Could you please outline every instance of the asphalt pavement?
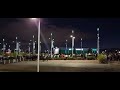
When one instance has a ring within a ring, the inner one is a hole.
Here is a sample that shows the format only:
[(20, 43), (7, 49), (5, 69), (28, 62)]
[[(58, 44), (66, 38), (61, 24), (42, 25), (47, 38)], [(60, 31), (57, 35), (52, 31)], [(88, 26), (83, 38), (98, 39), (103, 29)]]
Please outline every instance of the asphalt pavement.
[[(100, 63), (96, 60), (51, 60), (49, 61), (40, 61), (40, 72), (120, 72), (120, 63), (116, 62), (117, 63), (103, 64), (98, 64)], [(7, 65), (0, 64), (0, 71), (3, 72), (36, 72), (37, 70), (37, 61), (24, 61), (16, 63), (5, 64)]]

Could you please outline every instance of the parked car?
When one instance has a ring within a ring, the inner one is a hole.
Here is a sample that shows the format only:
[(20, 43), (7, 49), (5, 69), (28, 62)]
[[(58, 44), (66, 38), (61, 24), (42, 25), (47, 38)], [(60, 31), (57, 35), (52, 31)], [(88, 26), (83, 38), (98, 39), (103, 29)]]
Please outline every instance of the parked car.
[(96, 58), (95, 54), (89, 53), (88, 53), (86, 58), (88, 59), (86, 60), (95, 60)]

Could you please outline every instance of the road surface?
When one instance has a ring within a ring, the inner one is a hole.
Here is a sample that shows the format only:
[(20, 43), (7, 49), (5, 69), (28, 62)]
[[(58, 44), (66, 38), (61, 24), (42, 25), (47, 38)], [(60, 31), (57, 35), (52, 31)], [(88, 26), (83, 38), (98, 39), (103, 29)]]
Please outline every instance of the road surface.
[[(99, 64), (97, 60), (52, 60), (48, 61), (44, 61), (46, 62), (40, 61), (40, 72), (120, 72), (120, 63), (116, 62), (118, 63), (103, 64)], [(36, 71), (37, 67), (37, 62), (35, 61), (22, 61), (22, 62), (7, 64), (6, 65), (0, 64), (0, 69), (1, 73), (2, 71), (7, 72), (36, 72), (37, 70)]]

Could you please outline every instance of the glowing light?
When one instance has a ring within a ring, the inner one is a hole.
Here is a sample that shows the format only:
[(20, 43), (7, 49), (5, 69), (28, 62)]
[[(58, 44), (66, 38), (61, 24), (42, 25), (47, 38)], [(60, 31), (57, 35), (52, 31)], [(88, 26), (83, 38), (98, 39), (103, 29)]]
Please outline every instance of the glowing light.
[(81, 49), (75, 49), (78, 50), (82, 50), (83, 52), (83, 48)]
[(31, 18), (31, 20), (37, 20), (37, 18)]
[(74, 33), (74, 30), (72, 30), (72, 33)]
[(71, 35), (70, 37), (72, 38), (74, 36)]
[(99, 28), (97, 28), (97, 31), (99, 31)]

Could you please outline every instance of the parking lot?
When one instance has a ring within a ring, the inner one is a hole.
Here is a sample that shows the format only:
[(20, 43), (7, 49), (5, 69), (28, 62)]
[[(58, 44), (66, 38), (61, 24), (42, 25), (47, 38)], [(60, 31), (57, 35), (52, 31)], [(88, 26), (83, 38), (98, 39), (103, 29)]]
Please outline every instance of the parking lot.
[[(111, 63), (107, 64), (98, 64), (100, 63), (96, 60), (52, 60), (48, 61), (40, 61), (40, 72), (119, 72), (120, 70), (120, 63), (118, 62)], [(37, 62), (35, 61), (24, 61), (20, 62), (7, 64), (3, 65), (5, 64), (0, 64), (0, 71), (3, 72), (1, 71), (8, 72), (36, 72), (37, 70)]]

